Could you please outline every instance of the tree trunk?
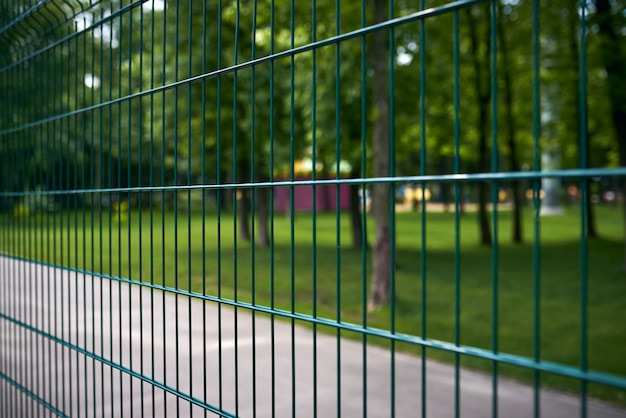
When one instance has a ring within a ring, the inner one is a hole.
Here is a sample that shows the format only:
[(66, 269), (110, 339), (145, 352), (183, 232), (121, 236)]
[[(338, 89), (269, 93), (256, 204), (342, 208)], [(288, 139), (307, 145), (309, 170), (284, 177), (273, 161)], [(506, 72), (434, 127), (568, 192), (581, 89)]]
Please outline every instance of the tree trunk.
[[(94, 172), (93, 187), (96, 189), (102, 189), (102, 168), (101, 166), (102, 158), (101, 154), (102, 152), (99, 148), (95, 148), (94, 156), (92, 164), (94, 165)], [(102, 194), (99, 194), (96, 202), (98, 213), (102, 213)]]
[[(504, 110), (506, 122), (506, 126), (507, 144), (509, 148), (509, 160), (511, 171), (515, 172), (520, 171), (520, 165), (518, 161), (515, 135), (516, 131), (515, 117), (513, 107), (513, 92), (511, 76), (511, 66), (512, 62), (510, 58), (504, 24), (499, 24), (497, 27), (502, 60), (504, 96), (505, 103)], [(512, 243), (523, 243), (521, 208), (521, 190), (519, 181), (514, 181), (511, 183), (513, 196), (513, 220)]]
[[(574, 5), (570, 11), (575, 18), (567, 19), (570, 23), (569, 28), (570, 48), (572, 59), (572, 64), (571, 66), (574, 70), (574, 81), (572, 84), (572, 89), (575, 93), (574, 94), (576, 106), (572, 121), (573, 126), (578, 127), (581, 112), (580, 105), (580, 95), (579, 86), (581, 74), (581, 69), (579, 63), (579, 50), (577, 24), (577, 6)], [(596, 238), (598, 237), (593, 206), (590, 199), (590, 181), (585, 181), (583, 186), (586, 190), (585, 195), (589, 198), (582, 204), (586, 204), (587, 216), (586, 220), (587, 236), (590, 238)], [(589, 168), (590, 164), (589, 135), (587, 131), (585, 137), (585, 147), (587, 151), (583, 168)], [(577, 143), (579, 147), (579, 151), (582, 149), (580, 129), (576, 129), (576, 133)]]
[[(626, 271), (626, 199), (623, 199), (623, 216), (624, 240), (624, 259), (622, 269), (625, 273)], [(621, 178), (621, 189), (624, 196), (626, 196), (626, 179)], [(626, 163), (626, 162), (621, 163), (623, 164)], [(626, 148), (626, 147), (622, 147), (622, 148)]]
[[(626, 86), (626, 75), (624, 70), (626, 63), (626, 54), (621, 40), (617, 34), (615, 16), (611, 13), (610, 0), (595, 0), (598, 27), (602, 43), (601, 47), (603, 64), (606, 72), (612, 120), (618, 142), (620, 166), (626, 166), (626, 94), (624, 86)], [(623, 268), (626, 272), (626, 199), (624, 199), (624, 255)], [(626, 179), (621, 179), (621, 186), (622, 192), (626, 197)]]
[[(595, 210), (591, 200), (591, 185), (589, 181), (587, 181), (584, 186), (587, 190), (586, 196), (588, 197), (585, 203), (586, 207), (587, 215), (587, 234), (588, 238), (598, 238), (599, 235), (597, 231), (595, 219)], [(587, 163), (586, 167), (589, 167), (589, 153), (587, 153)]]
[[(362, 186), (357, 184), (352, 184), (350, 187), (350, 211), (352, 235), (352, 245), (353, 249), (358, 250), (362, 249), (364, 244), (368, 248), (367, 237), (367, 232), (364, 228), (362, 220), (362, 214), (359, 208), (361, 204), (363, 212), (367, 211), (366, 202), (359, 198), (359, 191)], [(357, 178), (361, 168), (355, 170), (354, 165), (351, 174), (351, 178)]]
[(258, 209), (257, 213), (258, 225), (257, 244), (261, 247), (268, 247), (270, 243), (269, 232), (269, 193), (269, 189), (263, 188), (257, 190), (257, 197)]
[(415, 212), (419, 211), (420, 207), (420, 199), (419, 199), (414, 195), (411, 202), (412, 206), (412, 211)]
[(249, 220), (250, 214), (250, 201), (249, 194), (251, 192), (247, 189), (239, 189), (238, 193), (240, 197), (238, 201), (239, 230), (239, 239), (247, 241), (251, 240)]
[[(321, 193), (322, 199), (322, 212), (329, 212), (333, 209), (330, 202), (331, 202), (333, 187), (334, 186), (326, 185), (321, 186), (322, 194)], [(327, 179), (332, 179), (326, 167), (328, 166), (324, 163), (324, 168), (321, 173), (322, 179), (326, 180)]]
[[(376, 31), (373, 36), (370, 53), (374, 71), (374, 81), (373, 102), (375, 110), (375, 118), (373, 124), (373, 155), (374, 177), (388, 177), (390, 172), (389, 97), (388, 37), (387, 31)], [(390, 227), (390, 185), (386, 183), (374, 183), (372, 194), (372, 211), (376, 225), (375, 230), (375, 243), (373, 255), (373, 275), (368, 309), (372, 310), (388, 303), (392, 296), (390, 292), (391, 262)], [(374, 21), (383, 22), (386, 18), (386, 0), (374, 0)]]
[[(216, 198), (220, 197), (219, 198), (222, 210), (228, 210), (232, 205), (234, 195), (235, 191), (231, 189), (230, 190), (224, 189), (216, 189)], [(220, 179), (220, 184), (229, 183), (230, 173), (225, 170), (221, 172)]]
[(481, 181), (478, 185), (478, 204), (479, 208), (478, 215), (479, 224), (480, 244), (486, 246), (492, 246), (491, 230), (489, 221), (488, 217), (487, 204), (488, 196), (487, 183)]
[[(440, 185), (440, 196), (443, 209), (445, 213), (449, 212), (450, 196), (451, 184), (447, 182), (441, 182)], [(444, 174), (448, 172), (448, 168), (449, 158), (447, 157), (441, 157), (439, 163), (439, 170), (440, 174)]]
[(447, 182), (442, 182), (440, 188), (441, 186), (441, 195), (443, 211), (446, 213), (448, 213), (450, 209), (450, 196), (451, 184)]
[(466, 211), (465, 204), (464, 191), (465, 187), (463, 183), (459, 183), (458, 192), (459, 190), (459, 195), (454, 197), (459, 200), (460, 204), (459, 205), (459, 209), (460, 215), (465, 215)]
[[(479, 56), (479, 42), (477, 30), (478, 26), (470, 10), (467, 13), (469, 23), (470, 39), (470, 50), (473, 58), (474, 74), (474, 78), (478, 111), (477, 127), (479, 134), (479, 171), (484, 172), (488, 172), (487, 145), (488, 123), (487, 116), (490, 99), (490, 95), (489, 88), (485, 89), (485, 84), (489, 85), (483, 78), (483, 67), (489, 68), (488, 58), (481, 60)], [(488, 197), (487, 183), (481, 181), (478, 185), (478, 217), (480, 245), (491, 246), (492, 242), (490, 225), (486, 206)], [(487, 43), (487, 47), (484, 56), (490, 57), (489, 26), (486, 26), (487, 29), (483, 37)]]
[(359, 189), (359, 185), (353, 183), (350, 187), (350, 208), (349, 208), (351, 220), (352, 240), (352, 245), (353, 249), (357, 250), (362, 248), (363, 244), (363, 234), (361, 214), (359, 207), (360, 203), (358, 193)]

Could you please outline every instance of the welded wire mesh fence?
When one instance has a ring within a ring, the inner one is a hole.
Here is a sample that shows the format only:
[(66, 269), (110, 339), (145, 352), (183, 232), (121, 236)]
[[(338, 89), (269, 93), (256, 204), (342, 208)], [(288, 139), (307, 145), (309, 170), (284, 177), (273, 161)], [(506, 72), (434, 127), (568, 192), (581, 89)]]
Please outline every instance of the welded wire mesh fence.
[(620, 153), (620, 83), (624, 81), (624, 14), (621, 2), (453, 1), (366, 0), (349, 2), (201, 1), (0, 0), (0, 416), (507, 416), (624, 416), (626, 401), (625, 324), (621, 179), (626, 173)]

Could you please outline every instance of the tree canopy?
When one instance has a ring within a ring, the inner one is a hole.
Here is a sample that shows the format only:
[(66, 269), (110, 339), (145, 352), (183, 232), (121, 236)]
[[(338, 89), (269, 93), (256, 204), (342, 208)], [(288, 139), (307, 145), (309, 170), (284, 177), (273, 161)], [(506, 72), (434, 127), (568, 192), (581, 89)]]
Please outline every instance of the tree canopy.
[[(358, 2), (190, 1), (153, 0), (148, 2), (55, 0), (37, 3), (24, 0), (0, 3), (0, 188), (4, 191), (55, 190), (252, 182), (294, 178), (294, 162), (309, 157), (316, 163), (310, 175), (331, 177), (342, 160), (350, 163), (352, 177), (490, 172), (540, 169), (537, 153), (558, 146), (564, 167), (609, 167), (626, 164), (623, 93), (626, 25), (623, 2), (593, 1), (588, 2), (509, 0), (474, 5), (370, 32), (359, 32), (375, 23), (420, 12), (417, 2), (369, 0)], [(480, 204), (481, 243), (492, 242), (486, 211), (486, 183), (467, 189)], [(522, 182), (513, 186), (515, 208), (523, 203)], [(241, 201), (242, 223), (255, 198), (254, 194)], [(377, 154), (390, 159), (377, 171)], [(427, 1), (423, 8), (442, 6), (444, 1)], [(377, 202), (391, 193), (386, 189), (377, 192)], [(512, 238), (522, 241), (519, 225)], [(581, 163), (582, 148), (589, 152), (585, 162)], [(444, 201), (451, 190), (441, 187)], [(581, 97), (581, 79), (587, 88)], [(377, 218), (390, 216), (384, 209)], [(579, 129), (582, 117), (586, 131)]]

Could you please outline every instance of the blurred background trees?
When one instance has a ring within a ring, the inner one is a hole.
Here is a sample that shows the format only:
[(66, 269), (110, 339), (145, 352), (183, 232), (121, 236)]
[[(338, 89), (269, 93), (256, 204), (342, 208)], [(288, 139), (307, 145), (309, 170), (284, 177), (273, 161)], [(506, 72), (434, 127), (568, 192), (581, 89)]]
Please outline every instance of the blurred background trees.
[[(422, 32), (419, 21), (321, 46), (265, 59), (273, 55), (355, 31), (389, 17), (406, 16), (419, 10), (416, 2), (397, 0), (392, 11), (385, 1), (289, 3), (260, 0), (254, 2), (153, 0), (148, 2), (55, 0), (39, 2), (25, 0), (0, 3), (0, 190), (56, 190), (204, 184), (223, 184), (313, 178), (359, 177), (453, 173), (454, 150), (454, 29), (452, 12), (427, 18)], [(558, 149), (562, 168), (626, 166), (625, 5), (622, 1), (593, 0), (585, 3), (586, 49), (581, 49), (581, 3), (562, 1), (540, 2), (540, 150)], [(532, 1), (502, 0), (497, 5), (497, 92), (491, 91), (491, 11), (488, 3), (459, 10), (460, 172), (519, 171), (535, 168), (533, 128), (533, 70)], [(266, 246), (270, 240), (268, 224), (271, 189), (209, 191), (204, 195), (214, 205), (238, 209), (240, 238), (251, 239), (250, 214), (257, 213), (258, 242)], [(490, 245), (492, 232), (487, 212), (488, 183), (463, 184), (463, 201), (478, 202), (480, 244)], [(515, 213), (510, 240), (523, 242), (520, 211), (531, 185), (525, 181), (499, 183)], [(359, 249), (364, 243), (357, 184), (351, 191), (353, 245)], [(131, 204), (176, 206), (184, 192), (154, 194)], [(615, 179), (598, 179), (585, 185), (602, 200), (604, 191), (619, 192)], [(448, 183), (433, 188), (433, 197), (446, 206), (454, 197)], [(492, 149), (492, 101), (497, 100), (497, 149)], [(388, 185), (374, 187), (374, 207), (392, 193)], [(389, 254), (389, 230), (374, 238), (376, 247)], [(58, 206), (84, 197), (56, 195)], [(295, 161), (310, 161), (308, 172), (296, 172)], [(110, 193), (100, 206), (129, 197)], [(582, 76), (587, 80), (587, 95), (581, 101), (579, 85)], [(0, 201), (2, 209), (12, 208), (17, 197)], [(586, 115), (587, 132), (580, 133), (580, 119)], [(388, 204), (375, 221), (389, 218)], [(440, 1), (427, 1), (426, 8), (444, 4)], [(589, 150), (581, 163), (581, 143)], [(586, 69), (581, 66), (581, 51), (586, 54)], [(592, 215), (588, 235), (595, 235)], [(388, 258), (380, 271), (390, 271)]]

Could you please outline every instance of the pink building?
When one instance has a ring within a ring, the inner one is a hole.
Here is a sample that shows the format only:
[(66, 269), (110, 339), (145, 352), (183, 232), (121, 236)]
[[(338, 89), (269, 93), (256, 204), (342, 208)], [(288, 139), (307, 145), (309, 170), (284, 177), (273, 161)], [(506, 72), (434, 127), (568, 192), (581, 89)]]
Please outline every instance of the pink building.
[[(316, 205), (315, 209), (318, 211), (332, 211), (336, 210), (337, 197), (336, 192), (339, 187), (339, 210), (345, 210), (349, 209), (350, 203), (350, 185), (346, 184), (337, 185), (333, 184), (331, 185), (316, 185)], [(296, 211), (313, 211), (313, 185), (293, 186), (294, 198), (294, 207)], [(293, 188), (286, 186), (274, 187), (274, 210), (280, 212), (288, 212), (290, 203), (290, 190)], [(305, 181), (310, 180), (310, 178), (300, 178), (295, 181)]]

